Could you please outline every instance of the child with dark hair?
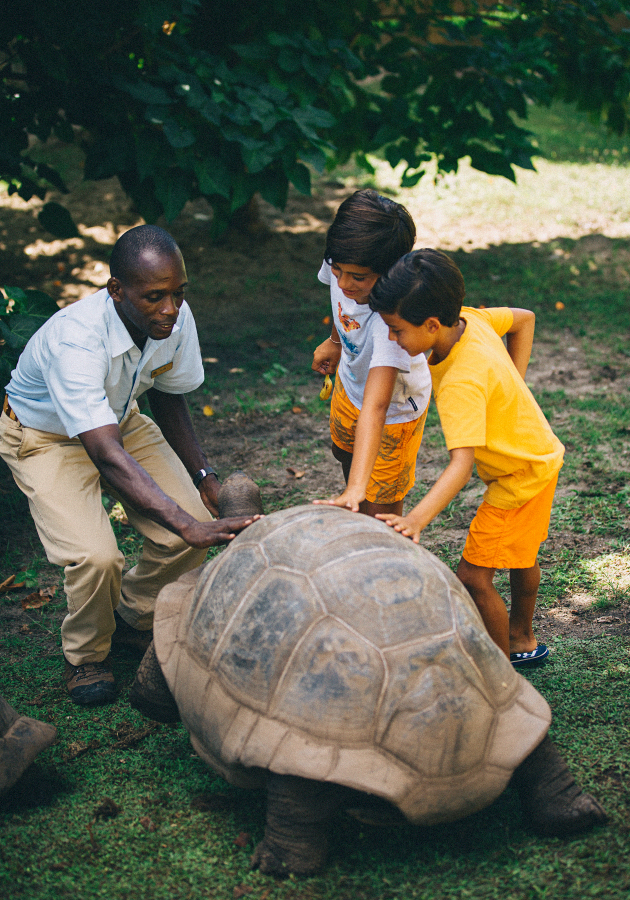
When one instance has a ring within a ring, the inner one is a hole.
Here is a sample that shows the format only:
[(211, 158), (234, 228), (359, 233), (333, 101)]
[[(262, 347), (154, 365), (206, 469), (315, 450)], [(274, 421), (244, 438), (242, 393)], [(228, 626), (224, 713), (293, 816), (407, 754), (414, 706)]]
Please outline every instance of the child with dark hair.
[(337, 373), (331, 407), (330, 423), (333, 455), (341, 463), (347, 486), (340, 496), (321, 502), (344, 507), (373, 516), (377, 513), (402, 513), (403, 499), (414, 483), (416, 459), (421, 440), (431, 389), (430, 377), (424, 356), (413, 359), (403, 350), (392, 345), (384, 322), (368, 306), (369, 292), (399, 257), (411, 250), (415, 239), (415, 225), (407, 210), (401, 205), (370, 190), (360, 190), (342, 203), (327, 234), (324, 260), (318, 276), (323, 283), (330, 285), (333, 319), (330, 337), (315, 349), (312, 368), (322, 374)]
[[(414, 357), (428, 353), (434, 394), (451, 462), (418, 505), (405, 516), (388, 514), (376, 516), (417, 543), (421, 532), (469, 481), (474, 465), (488, 489), (471, 525), (457, 573), (474, 600), (490, 635), (516, 666), (542, 664), (548, 655), (547, 647), (538, 645), (531, 626), (541, 577), (537, 556), (541, 541), (546, 540), (553, 498), (564, 450), (524, 381), (532, 347), (535, 317), (531, 311), (515, 308), (476, 309), (461, 306), (466, 291), (461, 273), (452, 260), (439, 251), (424, 249), (406, 255), (374, 286), (369, 306), (380, 314), (389, 329), (390, 338)], [(511, 610), (509, 614), (493, 583), (496, 568), (510, 569)], [(501, 338), (506, 334), (507, 350)]]

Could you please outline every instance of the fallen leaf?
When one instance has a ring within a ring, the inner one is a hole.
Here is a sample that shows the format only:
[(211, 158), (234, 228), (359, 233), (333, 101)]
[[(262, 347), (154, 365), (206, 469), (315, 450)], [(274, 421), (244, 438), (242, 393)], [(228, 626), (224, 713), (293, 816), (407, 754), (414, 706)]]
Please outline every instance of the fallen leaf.
[(233, 891), (233, 897), (238, 899), (244, 896), (253, 892), (253, 887), (246, 885), (241, 884), (236, 886)]
[(203, 414), (208, 417), (212, 416), (214, 415), (214, 411), (212, 407), (206, 404), (203, 408)]
[(139, 821), (140, 825), (148, 831), (151, 832), (156, 832), (156, 826), (153, 822), (148, 816), (143, 816)]
[(603, 624), (610, 624), (616, 622), (620, 622), (621, 620), (620, 618), (612, 615), (605, 615), (607, 616), (602, 616), (596, 619), (595, 618), (595, 622)]
[(243, 848), (247, 846), (251, 839), (251, 835), (246, 832), (241, 832), (235, 839), (234, 844), (239, 847)]
[(204, 363), (208, 363), (213, 364), (218, 363), (218, 359), (214, 357), (206, 357), (202, 359)]
[(3, 581), (0, 585), (0, 593), (15, 589), (22, 588), (25, 584), (25, 582), (15, 583), (15, 573)]
[(29, 625), (25, 624), (23, 624), (20, 628), (20, 633), (25, 634), (26, 634), (30, 633), (30, 629)]
[(96, 739), (92, 739), (87, 743), (79, 742), (81, 741), (72, 742), (68, 745), (67, 752), (63, 758), (70, 761), (79, 757), (92, 750), (98, 749), (101, 743)]
[(293, 408), (292, 406), (292, 412), (295, 414), (299, 414), (302, 412), (302, 408), (298, 406), (294, 406)]
[(287, 467), (286, 470), (293, 478), (298, 479), (304, 477), (306, 471), (300, 471), (296, 470), (292, 467)]
[(322, 320), (322, 323), (326, 325), (330, 324), (331, 319), (330, 316), (326, 315)]
[(561, 301), (557, 301), (555, 304), (555, 309), (559, 311), (563, 310), (565, 308), (565, 304)]
[(229, 370), (230, 374), (232, 374), (243, 373), (245, 369), (236, 367)]
[(23, 610), (30, 609), (37, 609), (49, 603), (51, 598), (54, 596), (54, 588), (41, 588), (37, 591), (30, 594), (26, 597), (21, 599), (21, 605)]
[(314, 336), (315, 335), (311, 334), (306, 337), (306, 342), (309, 342), (313, 340)]
[(116, 502), (111, 509), (109, 515), (110, 519), (114, 519), (123, 525), (130, 525), (124, 508), (120, 502)]
[(483, 304), (479, 304), (478, 307), (480, 309), (486, 309), (486, 306)]

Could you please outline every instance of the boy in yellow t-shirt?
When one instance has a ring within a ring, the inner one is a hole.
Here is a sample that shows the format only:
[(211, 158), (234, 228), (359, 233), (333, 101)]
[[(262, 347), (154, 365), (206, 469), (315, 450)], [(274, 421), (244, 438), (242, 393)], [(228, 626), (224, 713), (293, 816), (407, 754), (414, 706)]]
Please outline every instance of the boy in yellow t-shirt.
[[(457, 574), (474, 599), (490, 635), (516, 666), (542, 664), (548, 655), (547, 647), (538, 644), (531, 628), (540, 579), (537, 557), (540, 544), (547, 536), (552, 501), (564, 451), (524, 381), (533, 341), (535, 317), (531, 310), (504, 308), (478, 310), (461, 306), (465, 293), (463, 278), (457, 266), (442, 252), (424, 249), (407, 254), (374, 286), (369, 306), (380, 314), (389, 328), (390, 336), (412, 356), (428, 352), (435, 398), (451, 462), (419, 504), (406, 517), (387, 514), (377, 516), (417, 543), (422, 530), (457, 494), (469, 480), (474, 465), (488, 488), (470, 528)], [(509, 614), (493, 583), (496, 568), (510, 569), (511, 610)], [(501, 339), (506, 334), (507, 351)]]

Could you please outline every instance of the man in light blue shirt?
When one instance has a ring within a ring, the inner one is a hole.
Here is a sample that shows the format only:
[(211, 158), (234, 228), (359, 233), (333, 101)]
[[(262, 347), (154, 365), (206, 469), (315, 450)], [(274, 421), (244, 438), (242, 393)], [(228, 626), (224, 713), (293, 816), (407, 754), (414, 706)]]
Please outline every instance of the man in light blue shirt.
[[(204, 376), (195, 323), (184, 298), (187, 279), (181, 252), (172, 237), (160, 227), (144, 225), (128, 230), (113, 247), (108, 287), (58, 312), (29, 341), (8, 384), (0, 424), (0, 454), (12, 470), (16, 483), (27, 496), (36, 526), (50, 562), (64, 567), (68, 612), (62, 626), (65, 678), (72, 700), (83, 705), (110, 702), (117, 692), (108, 657), (112, 640), (145, 649), (151, 639), (154, 603), (160, 588), (203, 562), (208, 547), (228, 541), (252, 520), (242, 517), (215, 521), (219, 482), (196, 438), (184, 394), (200, 386)], [(101, 499), (102, 489), (124, 505), (129, 521), (146, 537), (139, 562), (122, 577), (123, 561)], [(136, 399), (146, 391), (154, 421), (140, 414)]]

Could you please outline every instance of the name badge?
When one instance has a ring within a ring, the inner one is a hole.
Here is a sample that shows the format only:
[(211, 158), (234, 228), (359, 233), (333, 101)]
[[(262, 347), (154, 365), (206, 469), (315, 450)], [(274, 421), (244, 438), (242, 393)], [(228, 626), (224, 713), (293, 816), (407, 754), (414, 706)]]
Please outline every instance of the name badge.
[(155, 369), (149, 374), (152, 379), (172, 369), (173, 367), (173, 363), (172, 361), (162, 366)]

